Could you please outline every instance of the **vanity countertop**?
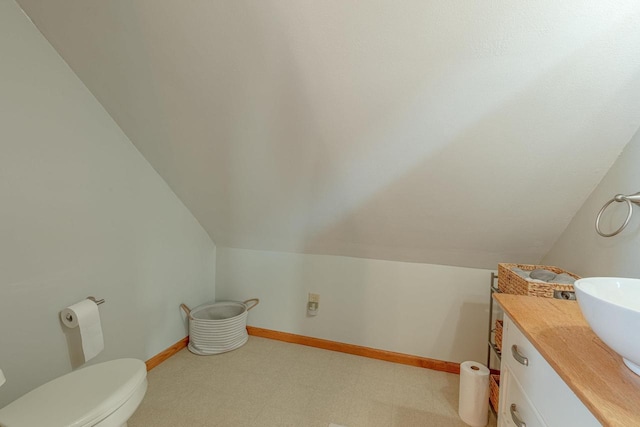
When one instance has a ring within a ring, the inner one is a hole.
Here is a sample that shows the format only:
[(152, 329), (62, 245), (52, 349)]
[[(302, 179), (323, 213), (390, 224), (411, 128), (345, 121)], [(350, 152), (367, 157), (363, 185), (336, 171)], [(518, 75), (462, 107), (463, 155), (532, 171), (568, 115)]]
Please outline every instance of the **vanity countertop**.
[(571, 301), (506, 294), (494, 294), (494, 298), (534, 346), (583, 403), (604, 426), (640, 426), (640, 377), (631, 372), (622, 362), (622, 358), (602, 342), (589, 327), (576, 301)]

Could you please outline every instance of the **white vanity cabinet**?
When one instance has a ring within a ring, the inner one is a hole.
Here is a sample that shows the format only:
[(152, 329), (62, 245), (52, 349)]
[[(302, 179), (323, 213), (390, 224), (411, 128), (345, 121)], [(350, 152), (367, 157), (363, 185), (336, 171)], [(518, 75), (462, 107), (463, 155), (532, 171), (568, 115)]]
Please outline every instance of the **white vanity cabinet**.
[[(498, 422), (499, 427), (536, 427), (540, 426), (557, 427), (580, 427), (601, 426), (598, 421), (535, 348), (509, 317), (505, 315), (504, 319)], [(557, 345), (565, 345), (560, 341)]]

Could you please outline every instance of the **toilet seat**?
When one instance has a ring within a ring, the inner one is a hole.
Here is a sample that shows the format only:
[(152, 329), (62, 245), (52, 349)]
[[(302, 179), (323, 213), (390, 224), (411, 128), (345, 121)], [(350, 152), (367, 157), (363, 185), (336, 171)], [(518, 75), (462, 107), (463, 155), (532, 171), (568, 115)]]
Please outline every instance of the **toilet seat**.
[(123, 405), (142, 387), (146, 387), (146, 367), (143, 361), (135, 359), (118, 359), (83, 368), (55, 379), (26, 394), (0, 410), (0, 425), (8, 427), (33, 426), (66, 427), (86, 427), (93, 426), (107, 417)]

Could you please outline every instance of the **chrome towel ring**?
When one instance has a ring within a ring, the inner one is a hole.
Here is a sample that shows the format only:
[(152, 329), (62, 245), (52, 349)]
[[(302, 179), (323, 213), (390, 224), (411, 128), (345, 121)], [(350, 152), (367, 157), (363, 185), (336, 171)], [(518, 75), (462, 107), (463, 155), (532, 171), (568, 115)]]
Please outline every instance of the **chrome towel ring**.
[[(611, 237), (616, 235), (620, 233), (628, 224), (631, 218), (633, 210), (633, 204), (640, 205), (640, 192), (631, 195), (627, 195), (619, 194), (616, 195), (604, 205), (597, 215), (595, 223), (595, 227), (598, 234), (603, 237)], [(623, 224), (616, 230), (610, 233), (603, 233), (600, 229), (600, 220), (603, 213), (606, 209), (610, 205), (615, 202), (626, 202), (627, 204), (628, 210), (626, 218)]]

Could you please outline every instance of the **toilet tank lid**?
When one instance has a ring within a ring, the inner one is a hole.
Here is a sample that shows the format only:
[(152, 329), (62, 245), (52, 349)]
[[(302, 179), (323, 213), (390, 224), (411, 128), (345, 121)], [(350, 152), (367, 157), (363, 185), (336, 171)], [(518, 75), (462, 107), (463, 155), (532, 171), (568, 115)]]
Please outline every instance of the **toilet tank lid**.
[(70, 373), (55, 379), (31, 391), (0, 410), (0, 424), (8, 427), (17, 426), (83, 427), (93, 425), (103, 419), (125, 403), (146, 379), (146, 365), (139, 359), (118, 359), (90, 366)]

